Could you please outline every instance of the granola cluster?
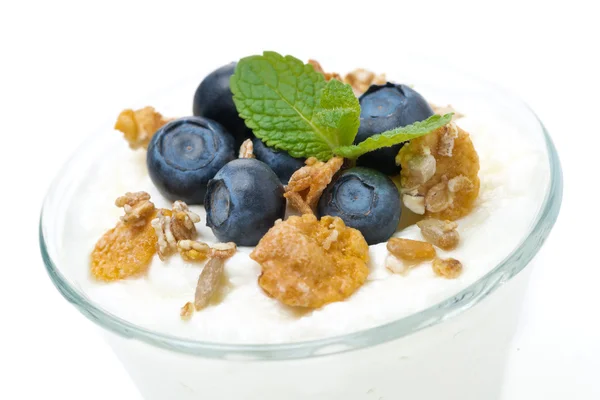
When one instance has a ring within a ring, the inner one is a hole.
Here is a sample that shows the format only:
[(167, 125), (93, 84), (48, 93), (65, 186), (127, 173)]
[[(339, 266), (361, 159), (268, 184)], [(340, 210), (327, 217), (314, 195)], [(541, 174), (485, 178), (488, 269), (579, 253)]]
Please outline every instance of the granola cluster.
[(413, 139), (400, 150), (396, 160), (402, 167), (400, 180), (402, 189), (402, 200), (405, 206), (415, 213), (423, 215), (427, 217), (453, 221), (468, 214), (473, 208), (479, 192), (480, 182), (478, 175), (479, 169), (479, 159), (468, 133), (458, 127), (453, 122), (427, 135)]
[(259, 285), (270, 296), (289, 306), (317, 308), (332, 302), (344, 300), (356, 291), (366, 280), (369, 270), (367, 266), (368, 257), (368, 245), (359, 231), (346, 227), (341, 218), (325, 216), (319, 220), (312, 214), (306, 214), (300, 217), (293, 216), (284, 221), (278, 222), (263, 238), (250, 256), (262, 266), (262, 273), (259, 278)]
[(152, 107), (148, 106), (137, 110), (127, 109), (122, 111), (119, 115), (115, 124), (114, 128), (122, 132), (129, 145), (132, 149), (146, 148), (155, 132), (168, 122), (170, 121), (164, 117)]
[(288, 199), (290, 206), (303, 214), (314, 214), (314, 210), (323, 192), (334, 176), (342, 167), (344, 160), (340, 157), (334, 157), (324, 163), (313, 157), (306, 159), (306, 165), (298, 170), (292, 175), (286, 188), (284, 196)]
[(374, 84), (381, 85), (386, 83), (386, 78), (385, 74), (375, 74), (374, 72), (360, 68), (353, 70), (344, 77), (337, 73), (331, 73), (325, 72), (319, 62), (315, 60), (309, 60), (308, 63), (312, 65), (316, 71), (324, 75), (326, 80), (336, 79), (348, 84), (352, 87), (354, 92), (357, 97), (366, 92), (369, 87)]

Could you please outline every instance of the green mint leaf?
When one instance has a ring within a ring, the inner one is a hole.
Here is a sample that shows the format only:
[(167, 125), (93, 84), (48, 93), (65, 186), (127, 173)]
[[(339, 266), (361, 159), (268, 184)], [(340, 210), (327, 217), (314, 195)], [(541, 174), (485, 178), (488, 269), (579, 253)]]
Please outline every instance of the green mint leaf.
[(230, 82), (233, 99), (239, 114), (245, 121), (246, 125), (253, 130), (254, 134), (269, 146), (283, 150), (295, 157), (307, 157), (314, 156), (322, 160), (326, 160), (332, 157), (336, 148), (352, 144), (358, 130), (360, 110), (359, 104), (350, 86), (337, 81), (325, 82), (323, 75), (315, 71), (313, 67), (291, 56), (283, 56), (274, 52), (264, 52), (263, 55), (257, 55), (244, 58), (239, 61)]
[(426, 135), (437, 129), (442, 127), (450, 122), (453, 114), (449, 113), (444, 115), (434, 115), (423, 121), (420, 121), (413, 124), (401, 127), (372, 136), (357, 145), (342, 146), (334, 150), (335, 154), (346, 158), (355, 159), (366, 153), (380, 148), (392, 146), (422, 136)]

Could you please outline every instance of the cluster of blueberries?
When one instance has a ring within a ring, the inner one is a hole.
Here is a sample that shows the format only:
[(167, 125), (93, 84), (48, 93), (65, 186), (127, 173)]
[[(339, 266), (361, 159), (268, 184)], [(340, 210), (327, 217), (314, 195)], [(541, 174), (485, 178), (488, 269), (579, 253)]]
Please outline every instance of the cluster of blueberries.
[[(286, 208), (283, 185), (287, 183), (293, 173), (304, 165), (304, 160), (291, 157), (287, 152), (272, 149), (255, 137), (239, 116), (232, 98), (229, 81), (236, 64), (231, 63), (214, 71), (201, 82), (195, 93), (193, 104), (193, 116), (176, 119), (163, 126), (152, 138), (147, 153), (147, 166), (152, 181), (165, 197), (172, 200), (182, 200), (189, 204), (204, 204), (207, 214), (207, 224), (220, 241), (233, 242), (240, 246), (254, 246), (274, 224), (276, 220), (284, 217)], [(369, 245), (384, 242), (395, 232), (400, 218), (401, 208), (398, 189), (387, 175), (397, 175), (400, 169), (395, 163), (395, 158), (402, 144), (366, 153), (357, 160), (357, 167), (340, 171), (323, 193), (317, 208), (318, 216), (328, 215), (341, 217), (346, 225), (360, 230)], [(357, 144), (375, 134), (426, 119), (434, 113), (421, 95), (409, 87), (388, 82), (384, 85), (373, 85), (359, 99), (361, 107), (360, 126), (356, 139)], [(242, 141), (252, 138), (255, 158), (237, 159), (237, 153)]]

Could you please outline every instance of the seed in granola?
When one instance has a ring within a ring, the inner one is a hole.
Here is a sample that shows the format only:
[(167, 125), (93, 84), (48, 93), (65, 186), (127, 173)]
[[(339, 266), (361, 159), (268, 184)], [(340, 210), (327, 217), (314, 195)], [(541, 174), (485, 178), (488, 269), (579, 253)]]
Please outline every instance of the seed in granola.
[(259, 278), (259, 284), (268, 295), (289, 306), (318, 308), (329, 303), (344, 300), (354, 293), (366, 280), (369, 270), (367, 266), (368, 258), (368, 245), (358, 230), (346, 227), (343, 221), (337, 217), (324, 216), (320, 221), (312, 214), (306, 214), (302, 216), (293, 216), (275, 225), (262, 239), (250, 256), (262, 266), (262, 273)]
[(255, 158), (254, 153), (254, 148), (253, 143), (251, 139), (246, 139), (242, 144), (240, 147), (239, 154), (239, 158)]
[(343, 165), (343, 158), (339, 157), (333, 157), (325, 163), (311, 157), (306, 160), (306, 165), (298, 170), (292, 175), (288, 184), (286, 187), (284, 196), (289, 200), (291, 206), (303, 214), (314, 214), (314, 210), (320, 198), (322, 193), (330, 182), (335, 174)]
[(405, 261), (418, 262), (430, 260), (436, 256), (435, 248), (429, 243), (420, 241), (401, 238), (390, 238), (387, 244), (388, 251), (395, 256)]
[(192, 316), (194, 312), (194, 305), (192, 302), (188, 302), (181, 308), (180, 315), (182, 320), (189, 320)]
[(458, 277), (462, 273), (463, 267), (460, 261), (453, 258), (443, 259), (437, 257), (433, 260), (432, 267), (436, 275), (449, 279), (453, 279)]
[(430, 218), (418, 221), (417, 225), (420, 229), (423, 236), (427, 241), (440, 248), (447, 251), (455, 249), (459, 245), (460, 236), (457, 230), (456, 231), (458, 225), (456, 222), (439, 220)]
[(222, 277), (224, 272), (224, 260), (216, 257), (210, 259), (205, 265), (200, 275), (196, 289), (194, 305), (196, 310), (198, 311), (206, 307), (219, 286)]
[(153, 203), (149, 201), (151, 196), (147, 193), (142, 191), (143, 192), (128, 192), (123, 196), (116, 199), (115, 206), (124, 208), (125, 215), (120, 218), (126, 224), (137, 226), (142, 226), (146, 224), (147, 220), (150, 216), (155, 214), (155, 207)]
[(203, 261), (207, 259), (210, 254), (211, 250), (209, 246), (205, 243), (197, 241), (191, 240), (180, 240), (177, 244), (177, 248), (183, 260), (188, 262)]
[[(470, 213), (473, 208), (479, 192), (480, 182), (478, 175), (479, 169), (479, 159), (468, 133), (453, 124), (449, 124), (429, 134), (412, 140), (401, 149), (395, 161), (402, 166), (400, 181), (403, 191), (410, 189), (412, 195), (425, 196), (426, 211), (425, 216), (443, 220), (455, 220)], [(429, 154), (434, 156), (436, 161), (436, 170), (434, 176), (425, 182), (415, 187), (413, 176), (415, 172), (411, 170), (411, 160), (416, 157)], [(458, 134), (454, 139), (454, 128)], [(448, 144), (452, 138), (451, 150)]]
[(152, 107), (148, 106), (137, 110), (127, 109), (122, 111), (119, 115), (115, 124), (114, 128), (122, 132), (129, 145), (133, 149), (146, 148), (155, 132), (169, 121), (165, 118)]

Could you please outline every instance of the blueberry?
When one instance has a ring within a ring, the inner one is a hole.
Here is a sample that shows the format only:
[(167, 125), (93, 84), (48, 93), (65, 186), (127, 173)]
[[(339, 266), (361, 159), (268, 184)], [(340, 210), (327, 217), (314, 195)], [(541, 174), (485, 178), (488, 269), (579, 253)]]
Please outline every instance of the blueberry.
[(387, 241), (396, 231), (400, 218), (401, 210), (399, 193), (391, 179), (382, 173), (372, 169), (360, 167), (350, 168), (337, 174), (325, 190), (318, 204), (318, 211), (319, 217), (327, 215), (340, 217), (347, 226), (357, 229), (361, 232), (369, 245)]
[[(399, 127), (409, 125), (415, 122), (424, 120), (435, 114), (426, 100), (417, 92), (405, 85), (397, 85), (389, 82), (384, 85), (372, 85), (359, 99), (361, 107), (360, 124), (355, 143), (359, 143), (376, 134)], [(400, 169), (395, 163), (395, 157), (403, 144), (384, 148), (365, 154), (356, 161), (358, 165), (376, 169), (388, 175), (397, 175)]]
[(234, 242), (240, 246), (255, 246), (266, 233), (274, 224), (276, 220), (284, 217), (286, 208), (286, 201), (283, 195), (283, 187), (275, 173), (264, 163), (258, 160), (248, 158), (231, 161), (222, 168), (209, 183), (205, 199), (206, 219), (207, 226), (211, 227), (214, 235), (222, 242)]
[(199, 117), (185, 117), (169, 122), (155, 133), (149, 145), (147, 155), (147, 165), (150, 176), (154, 184), (165, 197), (171, 200), (181, 200), (191, 204), (203, 204), (209, 180), (228, 162), (235, 159), (236, 151), (233, 138), (221, 125), (214, 121)]
[(262, 161), (268, 165), (276, 174), (283, 184), (287, 184), (291, 176), (295, 171), (304, 166), (304, 159), (294, 158), (284, 151), (276, 150), (266, 145), (258, 138), (253, 138), (254, 154), (258, 160)]
[(230, 78), (234, 72), (237, 63), (233, 62), (217, 69), (204, 78), (196, 90), (193, 102), (193, 115), (200, 116), (211, 119), (220, 123), (235, 137), (237, 146), (241, 145), (244, 139), (251, 137), (252, 131), (246, 127), (244, 120), (240, 117), (233, 101), (232, 94), (230, 87)]

